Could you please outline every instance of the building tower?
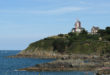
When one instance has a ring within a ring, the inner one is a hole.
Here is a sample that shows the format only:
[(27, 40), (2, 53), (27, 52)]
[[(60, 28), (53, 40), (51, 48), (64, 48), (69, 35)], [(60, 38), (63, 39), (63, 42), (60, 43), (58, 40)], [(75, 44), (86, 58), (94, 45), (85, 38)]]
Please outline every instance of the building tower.
[(81, 28), (81, 23), (78, 19), (75, 23), (75, 27), (76, 29)]
[(81, 27), (81, 23), (78, 19), (75, 23), (75, 28), (72, 29), (72, 32), (76, 32), (79, 33), (83, 30), (85, 29)]

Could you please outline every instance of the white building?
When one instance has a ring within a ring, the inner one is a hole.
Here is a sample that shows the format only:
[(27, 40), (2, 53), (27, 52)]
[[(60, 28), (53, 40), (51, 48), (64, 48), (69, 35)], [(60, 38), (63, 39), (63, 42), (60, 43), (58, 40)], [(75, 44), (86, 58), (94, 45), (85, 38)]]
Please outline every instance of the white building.
[(99, 32), (99, 27), (97, 27), (93, 26), (91, 30), (91, 34), (97, 34), (98, 30)]
[(79, 33), (83, 30), (85, 29), (81, 27), (81, 23), (78, 19), (75, 23), (75, 28), (72, 29), (72, 32), (78, 32)]

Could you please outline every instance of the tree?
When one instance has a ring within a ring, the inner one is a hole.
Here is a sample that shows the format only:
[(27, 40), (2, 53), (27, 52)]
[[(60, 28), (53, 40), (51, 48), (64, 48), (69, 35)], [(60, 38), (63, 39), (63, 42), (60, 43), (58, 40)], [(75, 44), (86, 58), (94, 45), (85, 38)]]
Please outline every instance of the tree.
[(101, 29), (97, 32), (102, 36), (104, 36), (106, 33), (107, 32), (103, 29)]
[(110, 34), (110, 27), (106, 27), (106, 33), (109, 34)]
[(76, 34), (77, 33), (71, 32), (67, 34), (71, 37), (76, 36)]
[(64, 35), (65, 34), (60, 34), (57, 36), (63, 37)]
[(88, 33), (85, 29), (81, 31), (80, 35), (87, 35)]
[(61, 53), (65, 52), (66, 48), (68, 45), (69, 41), (66, 39), (57, 39), (53, 42), (54, 52), (56, 50)]

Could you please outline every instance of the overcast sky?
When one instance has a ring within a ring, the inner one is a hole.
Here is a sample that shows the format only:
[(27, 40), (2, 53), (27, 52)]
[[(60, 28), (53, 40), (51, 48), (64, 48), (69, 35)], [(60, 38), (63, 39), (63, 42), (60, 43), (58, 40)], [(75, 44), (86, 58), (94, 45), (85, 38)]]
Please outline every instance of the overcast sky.
[(86, 30), (90, 31), (91, 27), (94, 26), (98, 26), (101, 28), (105, 28), (106, 26), (110, 26), (110, 0), (0, 0), (0, 49), (3, 50), (20, 50), (24, 49), (31, 43), (48, 36), (56, 35), (60, 33), (68, 33), (74, 26), (74, 22), (78, 19), (81, 21), (82, 25), (82, 27), (86, 28)]

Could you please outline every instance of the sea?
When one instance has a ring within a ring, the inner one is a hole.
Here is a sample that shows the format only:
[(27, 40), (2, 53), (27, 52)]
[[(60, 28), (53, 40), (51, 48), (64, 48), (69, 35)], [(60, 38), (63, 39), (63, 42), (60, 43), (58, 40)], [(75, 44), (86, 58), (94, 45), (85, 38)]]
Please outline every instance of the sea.
[(28, 67), (33, 66), (37, 64), (45, 63), (50, 62), (56, 60), (54, 59), (42, 59), (28, 58), (8, 58), (7, 56), (15, 55), (19, 53), (21, 51), (19, 50), (0, 50), (0, 75), (95, 75), (94, 72), (88, 72), (74, 71), (68, 71), (56, 72), (58, 71), (54, 72), (48, 72), (50, 71), (44, 72), (36, 72), (22, 71), (17, 71), (17, 69), (25, 68)]

